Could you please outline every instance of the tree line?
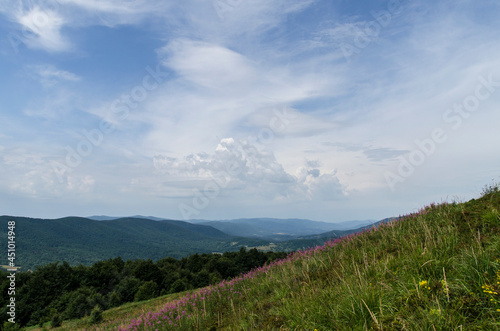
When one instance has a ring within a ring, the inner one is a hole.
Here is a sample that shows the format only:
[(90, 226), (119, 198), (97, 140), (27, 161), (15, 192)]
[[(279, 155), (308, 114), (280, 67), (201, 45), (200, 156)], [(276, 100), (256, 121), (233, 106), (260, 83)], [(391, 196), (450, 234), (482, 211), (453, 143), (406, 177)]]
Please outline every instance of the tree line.
[[(21, 326), (32, 326), (50, 321), (55, 326), (68, 319), (80, 318), (91, 314), (93, 310), (105, 310), (128, 302), (145, 300), (168, 294), (207, 286), (231, 278), (277, 259), (286, 257), (286, 252), (262, 252), (255, 249), (246, 250), (243, 246), (239, 251), (220, 254), (196, 254), (180, 259), (168, 257), (154, 262), (150, 260), (124, 260), (120, 257), (97, 262), (90, 266), (72, 266), (65, 262), (57, 262), (38, 267), (32, 272), (17, 272), (16, 277), (16, 325)], [(7, 321), (7, 305), (10, 299), (8, 292), (10, 282), (6, 273), (0, 271), (2, 282), (0, 288), (1, 293), (0, 326)]]

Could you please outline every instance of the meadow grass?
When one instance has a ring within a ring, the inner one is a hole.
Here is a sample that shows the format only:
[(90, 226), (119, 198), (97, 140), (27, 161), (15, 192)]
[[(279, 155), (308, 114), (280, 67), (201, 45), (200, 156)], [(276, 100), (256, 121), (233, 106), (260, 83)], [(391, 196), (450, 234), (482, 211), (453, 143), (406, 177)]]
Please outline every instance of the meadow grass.
[(292, 254), (285, 258), (228, 281), (201, 289), (145, 302), (131, 304), (103, 312), (103, 323), (91, 327), (86, 319), (65, 322), (61, 329), (116, 330), (349, 330), (500, 330), (500, 191), (492, 190), (478, 199), (463, 203), (432, 204), (416, 212), (363, 232), (327, 242), (322, 246)]

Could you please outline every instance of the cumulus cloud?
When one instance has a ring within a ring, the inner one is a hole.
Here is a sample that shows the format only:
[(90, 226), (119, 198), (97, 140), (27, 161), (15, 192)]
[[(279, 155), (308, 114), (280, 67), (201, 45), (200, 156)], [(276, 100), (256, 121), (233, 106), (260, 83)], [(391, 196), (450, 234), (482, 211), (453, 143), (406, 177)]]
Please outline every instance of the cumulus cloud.
[(156, 168), (165, 172), (166, 174), (183, 177), (210, 179), (224, 173), (228, 174), (234, 179), (246, 183), (258, 183), (262, 182), (275, 183), (288, 183), (293, 181), (293, 177), (286, 173), (281, 165), (277, 161), (272, 153), (259, 151), (253, 146), (244, 141), (236, 141), (232, 138), (225, 138), (220, 141), (213, 154), (201, 153), (187, 155), (181, 159), (160, 155), (154, 157), (154, 164)]
[(344, 198), (348, 193), (344, 185), (343, 186), (337, 177), (337, 171), (335, 170), (328, 173), (322, 173), (321, 166), (321, 162), (318, 160), (306, 160), (305, 165), (297, 170), (297, 181), (303, 190), (306, 197), (311, 200), (336, 200)]
[(252, 193), (274, 199), (290, 198), (294, 199), (315, 199), (332, 200), (342, 198), (345, 194), (345, 190), (334, 172), (322, 174), (319, 161), (307, 161), (306, 166), (298, 169), (296, 176), (285, 171), (282, 164), (278, 162), (273, 153), (259, 150), (254, 146), (245, 141), (238, 141), (232, 138), (223, 138), (219, 143), (213, 153), (201, 153), (187, 155), (181, 159), (164, 155), (158, 155), (153, 158), (155, 168), (164, 176), (192, 181), (194, 188), (201, 185), (199, 180), (210, 181), (222, 181), (224, 187), (242, 194)]

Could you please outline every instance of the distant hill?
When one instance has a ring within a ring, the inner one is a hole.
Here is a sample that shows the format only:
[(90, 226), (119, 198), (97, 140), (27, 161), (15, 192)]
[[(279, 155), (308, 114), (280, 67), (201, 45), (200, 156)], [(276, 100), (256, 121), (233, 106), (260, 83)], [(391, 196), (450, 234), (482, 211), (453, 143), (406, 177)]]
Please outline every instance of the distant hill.
[(120, 219), (125, 218), (135, 218), (148, 219), (156, 221), (162, 221), (167, 220), (169, 219), (155, 217), (153, 216), (146, 216), (138, 215), (123, 217), (117, 217), (102, 215), (96, 215), (87, 217), (86, 218), (99, 221), (104, 221)]
[(362, 232), (364, 231), (380, 225), (380, 224), (388, 222), (396, 218), (387, 218), (382, 220), (365, 225), (354, 229), (342, 230), (336, 230), (325, 232), (318, 234), (303, 236), (298, 236), (293, 239), (288, 240), (275, 243), (274, 251), (291, 251), (307, 249), (313, 247), (317, 246), (322, 245), (327, 241), (346, 236), (352, 234)]
[[(325, 234), (323, 237), (331, 237), (327, 232), (341, 231), (340, 232), (356, 229), (375, 224), (376, 220), (358, 220), (346, 221), (337, 223), (314, 221), (306, 219), (288, 219), (266, 218), (243, 218), (239, 219), (219, 220), (211, 220), (197, 219), (186, 221), (190, 223), (210, 226), (230, 235), (234, 236), (260, 239), (274, 241), (282, 241), (295, 240), (300, 237)], [(95, 215), (87, 218), (100, 221), (105, 220), (113, 220), (122, 218), (103, 215)], [(158, 221), (164, 221), (167, 219), (150, 216), (135, 215), (130, 217), (148, 219)]]
[[(312, 235), (319, 235), (331, 231), (342, 231), (354, 229), (373, 224), (373, 221), (353, 221), (338, 223), (332, 223), (313, 221), (305, 219), (286, 219), (264, 218), (248, 218), (244, 219), (238, 219), (219, 221), (192, 220), (191, 223), (208, 225), (231, 235), (262, 239), (276, 241), (280, 241), (293, 240), (302, 237)], [(327, 234), (322, 237), (328, 237)]]
[(379, 226), (382, 223), (387, 223), (397, 218), (392, 217), (390, 218), (386, 218), (382, 220), (358, 227), (354, 229), (334, 230), (314, 235), (301, 236), (296, 239), (316, 239), (320, 238), (323, 239), (338, 238), (344, 236), (348, 234), (359, 232), (364, 230), (369, 229), (375, 226)]
[[(149, 259), (156, 260), (169, 256), (177, 258), (184, 257), (196, 252), (201, 253), (224, 252), (238, 249), (242, 246), (252, 246), (267, 245), (269, 242), (251, 239), (235, 238), (216, 229), (205, 225), (199, 225), (186, 222), (165, 220), (160, 222), (142, 218), (126, 218), (98, 221), (80, 217), (69, 217), (58, 219), (39, 219), (20, 217), (0, 216), (0, 247), (7, 247), (7, 222), (12, 220), (16, 221), (16, 265), (21, 266), (24, 270), (52, 262), (65, 260), (71, 264), (90, 264), (96, 261), (120, 256), (124, 259)], [(0, 264), (7, 264), (6, 255), (0, 258)]]

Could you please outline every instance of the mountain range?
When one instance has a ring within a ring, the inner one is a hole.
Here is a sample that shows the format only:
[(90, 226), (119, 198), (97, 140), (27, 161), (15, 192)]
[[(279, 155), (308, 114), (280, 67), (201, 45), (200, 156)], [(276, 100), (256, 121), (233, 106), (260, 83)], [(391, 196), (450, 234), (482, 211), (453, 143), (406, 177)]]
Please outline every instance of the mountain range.
[[(306, 219), (288, 219), (266, 218), (244, 218), (240, 219), (218, 220), (208, 220), (198, 219), (186, 221), (193, 224), (206, 225), (215, 228), (227, 234), (234, 236), (252, 238), (275, 241), (280, 241), (291, 240), (310, 235), (319, 235), (323, 237), (327, 237), (331, 235), (327, 232), (352, 230), (358, 228), (375, 224), (375, 220), (347, 221), (336, 223), (314, 221)], [(114, 217), (101, 215), (99, 216), (90, 216), (89, 219), (98, 220), (98, 221), (119, 219), (121, 217)], [(166, 219), (150, 216), (135, 215), (130, 217), (148, 219), (158, 221), (165, 221)], [(325, 232), (324, 236), (320, 235)]]
[[(195, 253), (208, 253), (234, 251), (242, 247), (278, 251), (291, 251), (321, 244), (327, 239), (362, 230), (366, 226), (371, 227), (371, 221), (354, 221), (351, 226), (364, 225), (355, 229), (349, 229), (349, 223), (338, 224), (297, 219), (273, 219), (269, 218), (228, 220), (218, 221), (194, 220), (190, 222), (170, 220), (137, 215), (133, 217), (116, 218), (108, 216), (70, 217), (55, 219), (43, 219), (9, 216), (0, 216), (0, 246), (7, 247), (7, 221), (16, 221), (16, 264), (24, 270), (58, 261), (66, 261), (73, 265), (89, 265), (97, 261), (120, 256), (124, 259), (148, 259), (157, 260), (168, 256), (176, 258), (185, 257)], [(6, 257), (0, 257), (0, 264), (7, 264)]]

